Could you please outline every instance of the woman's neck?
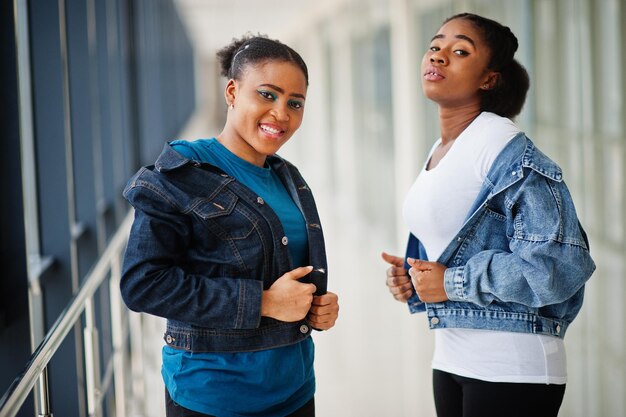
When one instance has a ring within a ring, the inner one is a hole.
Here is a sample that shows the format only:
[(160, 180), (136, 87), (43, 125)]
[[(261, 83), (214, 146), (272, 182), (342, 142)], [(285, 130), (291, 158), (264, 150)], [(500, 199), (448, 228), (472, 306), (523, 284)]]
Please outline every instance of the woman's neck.
[(252, 145), (242, 138), (234, 131), (225, 127), (223, 131), (216, 137), (217, 141), (219, 142), (231, 152), (240, 158), (248, 162), (257, 166), (261, 167), (265, 166), (266, 156), (257, 152)]
[(479, 108), (474, 107), (464, 107), (451, 109), (439, 107), (439, 119), (442, 143), (444, 145), (456, 139), (481, 112)]

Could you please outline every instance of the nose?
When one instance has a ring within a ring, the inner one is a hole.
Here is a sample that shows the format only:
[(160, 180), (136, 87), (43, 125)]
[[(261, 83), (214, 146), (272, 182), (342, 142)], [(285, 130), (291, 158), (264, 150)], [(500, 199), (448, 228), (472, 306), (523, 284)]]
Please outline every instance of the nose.
[(435, 63), (442, 65), (445, 65), (447, 62), (446, 56), (442, 54), (441, 51), (436, 51), (438, 52), (433, 53), (430, 58), (430, 62), (434, 64)]
[(277, 121), (279, 121), (284, 122), (289, 121), (290, 118), (289, 113), (285, 105), (279, 104), (278, 104), (274, 106), (273, 107), (270, 112), (276, 120)]

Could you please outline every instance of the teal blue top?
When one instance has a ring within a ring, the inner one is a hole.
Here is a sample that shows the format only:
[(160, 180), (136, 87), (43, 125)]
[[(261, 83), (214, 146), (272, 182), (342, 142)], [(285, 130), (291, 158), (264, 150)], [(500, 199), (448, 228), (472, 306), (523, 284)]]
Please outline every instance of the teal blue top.
[[(178, 350), (165, 346), (162, 353), (163, 359), (162, 373), (166, 387), (174, 401), (184, 407), (197, 412), (224, 417), (256, 416), (279, 417), (287, 415), (300, 408), (313, 397), (315, 390), (315, 379), (313, 366), (314, 348), (311, 337), (289, 346), (255, 352), (221, 353), (195, 353)], [(236, 156), (214, 138), (190, 142), (179, 140), (171, 142), (172, 147), (187, 158), (215, 165), (262, 197), (280, 219), (289, 242), (290, 253), (294, 268), (307, 265), (308, 255), (308, 241), (304, 218), (277, 175), (268, 167), (259, 167)]]

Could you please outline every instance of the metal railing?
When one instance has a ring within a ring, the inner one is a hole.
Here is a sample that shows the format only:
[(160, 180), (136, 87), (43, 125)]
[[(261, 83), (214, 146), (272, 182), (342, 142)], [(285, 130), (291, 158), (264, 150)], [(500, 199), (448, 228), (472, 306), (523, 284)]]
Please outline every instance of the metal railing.
[[(141, 329), (136, 319), (140, 319), (138, 315), (131, 315), (123, 304), (119, 290), (119, 282), (121, 275), (121, 260), (126, 244), (133, 217), (132, 210), (124, 220), (79, 290), (33, 353), (22, 374), (18, 376), (0, 400), (0, 417), (15, 417), (37, 383), (35, 394), (40, 417), (53, 416), (49, 406), (47, 379), (47, 366), (70, 331), (84, 314), (84, 352), (87, 406), (89, 416), (102, 417), (102, 399), (114, 381), (115, 413), (116, 417), (126, 417), (128, 402), (126, 398), (129, 380), (128, 353), (125, 348), (130, 333), (129, 326), (134, 328), (132, 333), (140, 337)], [(95, 322), (94, 295), (98, 289), (108, 283), (110, 287), (110, 303), (112, 351), (109, 361), (105, 365), (104, 377), (101, 376), (100, 340)], [(142, 361), (141, 357), (132, 357), (133, 361)], [(134, 355), (142, 353), (132, 348)]]

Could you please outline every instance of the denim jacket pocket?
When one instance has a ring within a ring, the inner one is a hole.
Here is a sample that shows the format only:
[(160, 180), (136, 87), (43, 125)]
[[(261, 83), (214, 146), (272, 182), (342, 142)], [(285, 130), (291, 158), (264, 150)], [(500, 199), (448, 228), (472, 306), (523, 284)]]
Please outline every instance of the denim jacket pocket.
[(228, 192), (224, 192), (210, 200), (203, 199), (193, 203), (190, 210), (196, 215), (209, 230), (222, 240), (227, 241), (247, 239), (257, 226), (259, 219), (259, 215), (246, 206), (235, 194)]
[(222, 192), (209, 199), (196, 199), (191, 203), (189, 211), (192, 211), (205, 220), (216, 217), (228, 215), (233, 211), (237, 203), (238, 197), (232, 193), (228, 192)]
[(220, 265), (222, 273), (242, 278), (259, 279), (266, 275), (264, 280), (267, 287), (273, 280), (273, 275), (269, 274), (270, 268), (272, 264), (269, 256), (271, 245), (271, 232), (259, 213), (254, 211), (243, 199), (228, 191), (223, 191), (211, 199), (200, 199), (191, 204), (190, 212), (197, 219), (194, 226), (196, 238), (202, 242), (199, 246), (202, 250), (196, 254), (199, 259), (205, 259), (203, 254), (211, 253), (211, 263)]

